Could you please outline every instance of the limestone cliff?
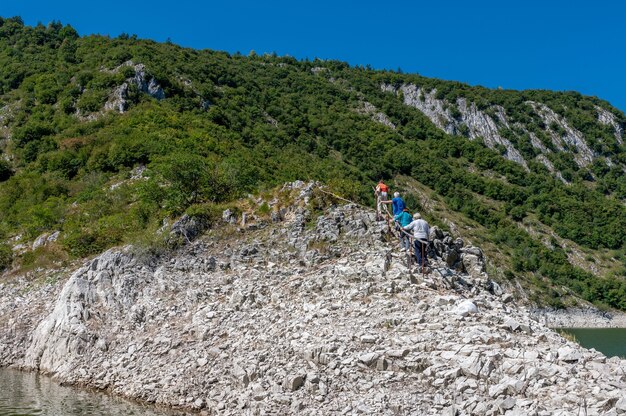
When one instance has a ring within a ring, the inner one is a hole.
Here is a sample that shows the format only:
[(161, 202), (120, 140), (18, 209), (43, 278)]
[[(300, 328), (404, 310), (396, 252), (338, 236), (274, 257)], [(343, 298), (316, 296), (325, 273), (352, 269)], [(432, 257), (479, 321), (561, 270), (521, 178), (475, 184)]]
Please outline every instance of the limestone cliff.
[[(543, 143), (532, 128), (519, 122), (511, 122), (510, 116), (502, 106), (492, 103), (487, 108), (480, 109), (476, 103), (460, 97), (453, 101), (437, 97), (437, 89), (428, 90), (413, 84), (404, 84), (397, 86), (382, 83), (381, 89), (386, 92), (402, 95), (404, 104), (416, 108), (424, 114), (440, 129), (449, 134), (463, 135), (472, 140), (482, 139), (487, 146), (496, 150), (501, 146), (503, 156), (527, 168), (528, 161), (508, 137), (527, 137), (536, 154), (534, 159), (546, 166), (548, 170), (563, 180), (561, 173), (556, 170), (549, 158), (556, 152), (571, 152), (578, 167), (587, 167), (597, 159), (612, 165), (613, 161), (590, 148), (588, 137), (571, 125), (569, 121), (545, 104), (529, 100), (524, 102), (532, 111), (543, 131), (549, 137), (550, 143)], [(623, 127), (616, 119), (615, 115), (599, 106), (594, 106), (597, 117), (596, 123), (611, 127), (617, 143), (621, 144), (623, 137)]]

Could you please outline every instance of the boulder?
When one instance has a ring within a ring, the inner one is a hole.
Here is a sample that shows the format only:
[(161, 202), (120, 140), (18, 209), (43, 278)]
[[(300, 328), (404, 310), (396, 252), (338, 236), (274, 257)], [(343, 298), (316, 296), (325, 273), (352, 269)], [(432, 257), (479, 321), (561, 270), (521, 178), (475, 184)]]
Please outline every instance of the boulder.
[(478, 308), (477, 307), (474, 303), (469, 300), (464, 300), (456, 307), (455, 312), (456, 314), (464, 317), (478, 312)]
[(200, 235), (205, 230), (207, 225), (206, 222), (197, 217), (192, 217), (186, 214), (185, 214), (171, 226), (169, 236), (168, 242), (175, 244), (182, 243), (183, 245), (192, 241)]
[(461, 259), (463, 266), (463, 270), (473, 277), (481, 277), (485, 271), (486, 267), (483, 255), (481, 250), (475, 247), (462, 248)]
[(429, 236), (429, 240), (432, 241), (437, 240), (441, 240), (444, 238), (444, 234), (442, 230), (437, 226), (432, 226), (430, 229)]
[(455, 266), (457, 262), (460, 258), (460, 253), (455, 249), (450, 249), (443, 255), (442, 256), (448, 267), (452, 268)]
[(559, 360), (567, 362), (574, 362), (578, 361), (582, 358), (582, 354), (577, 350), (571, 347), (565, 346), (557, 350), (558, 358)]

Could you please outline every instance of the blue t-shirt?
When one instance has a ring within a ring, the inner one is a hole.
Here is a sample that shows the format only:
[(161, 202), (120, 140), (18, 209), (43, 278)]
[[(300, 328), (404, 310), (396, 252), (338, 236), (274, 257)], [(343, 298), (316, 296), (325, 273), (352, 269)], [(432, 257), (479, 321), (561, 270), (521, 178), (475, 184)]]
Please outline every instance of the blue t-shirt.
[(392, 205), (393, 215), (395, 216), (403, 212), (403, 211), (406, 206), (404, 200), (400, 197), (396, 197), (392, 199)]

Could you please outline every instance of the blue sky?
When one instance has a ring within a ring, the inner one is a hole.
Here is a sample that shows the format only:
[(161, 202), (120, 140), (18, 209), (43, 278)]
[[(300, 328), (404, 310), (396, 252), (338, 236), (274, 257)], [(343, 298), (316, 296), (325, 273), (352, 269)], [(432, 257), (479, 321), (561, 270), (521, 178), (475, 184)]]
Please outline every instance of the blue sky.
[(6, 17), (20, 15), (27, 24), (60, 20), (75, 27), (81, 35), (95, 33), (116, 36), (123, 32), (160, 41), (170, 38), (174, 43), (200, 49), (207, 48), (247, 54), (251, 50), (305, 58), (335, 59), (380, 68), (397, 69), (443, 79), (454, 80), (495, 88), (573, 90), (605, 99), (622, 110), (626, 111), (626, 2), (601, 0), (487, 1), (327, 1), (197, 1), (182, 0), (165, 2), (158, 0), (138, 2), (111, 0), (104, 2), (31, 0), (13, 0), (0, 3), (0, 15)]

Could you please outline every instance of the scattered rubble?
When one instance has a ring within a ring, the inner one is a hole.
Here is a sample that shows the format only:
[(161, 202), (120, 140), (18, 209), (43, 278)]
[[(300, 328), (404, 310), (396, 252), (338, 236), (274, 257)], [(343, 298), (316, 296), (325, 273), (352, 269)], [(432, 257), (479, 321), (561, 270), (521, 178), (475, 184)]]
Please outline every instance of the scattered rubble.
[[(625, 361), (581, 348), (539, 322), (485, 274), (483, 253), (433, 226), (430, 273), (424, 275), (408, 268), (396, 240), (388, 236), (386, 223), (375, 222), (374, 213), (351, 204), (329, 207), (316, 219), (306, 203), (315, 198), (315, 186), (299, 182), (283, 188), (295, 197), (278, 222), (264, 227), (241, 226), (234, 212), (225, 213), (222, 227), (235, 227), (238, 233), (224, 233), (219, 228), (183, 246), (172, 258), (147, 258), (135, 254), (131, 247), (109, 250), (74, 272), (66, 281), (45, 284), (24, 292), (19, 282), (0, 285), (0, 364), (52, 374), (62, 382), (98, 388), (144, 401), (223, 415), (255, 414), (522, 415), (617, 414), (626, 413)], [(388, 271), (384, 272), (385, 253), (391, 253)]]

